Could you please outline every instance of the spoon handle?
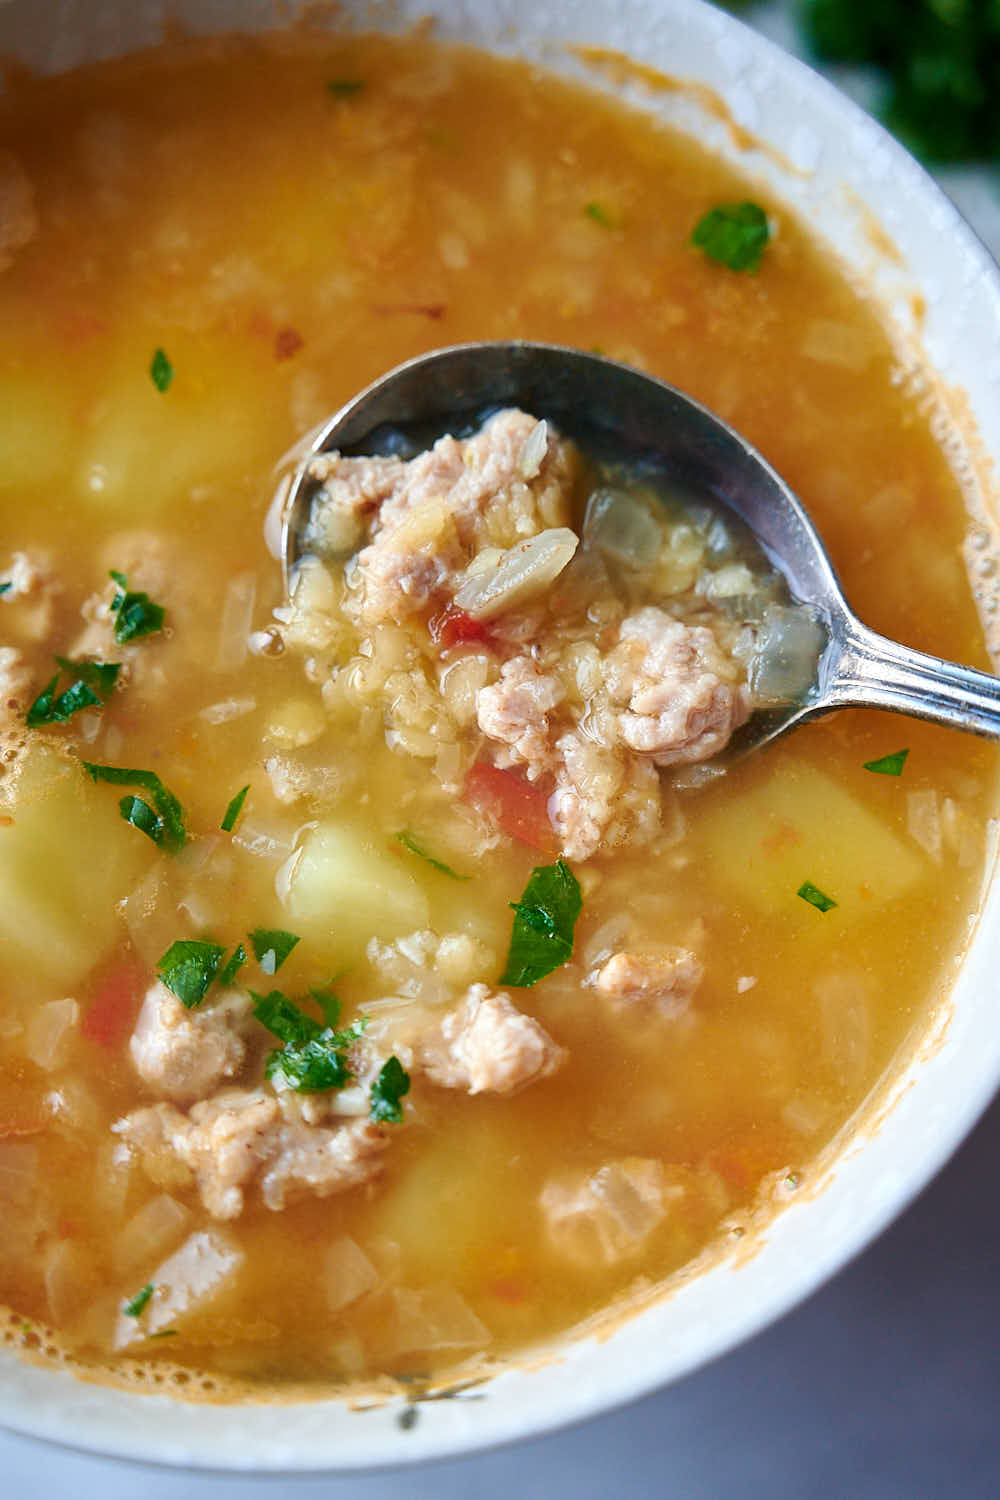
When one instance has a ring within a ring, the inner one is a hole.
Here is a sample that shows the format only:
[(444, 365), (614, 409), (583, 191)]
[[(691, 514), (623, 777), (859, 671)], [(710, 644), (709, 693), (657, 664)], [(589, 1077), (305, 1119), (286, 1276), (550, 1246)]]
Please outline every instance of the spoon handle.
[(908, 648), (881, 636), (853, 619), (843, 637), (842, 650), (825, 698), (830, 707), (865, 706), (896, 711), (991, 738), (1000, 739), (1000, 679)]

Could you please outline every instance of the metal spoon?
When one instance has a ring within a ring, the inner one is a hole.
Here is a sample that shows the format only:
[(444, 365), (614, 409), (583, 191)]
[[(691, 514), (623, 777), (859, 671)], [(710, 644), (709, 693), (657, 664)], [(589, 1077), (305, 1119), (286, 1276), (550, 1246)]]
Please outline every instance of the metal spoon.
[(821, 540), (797, 497), (764, 458), (723, 420), (682, 392), (648, 375), (593, 354), (543, 343), (471, 343), (435, 351), (403, 364), (361, 392), (321, 428), (290, 486), (283, 519), (284, 582), (289, 586), (316, 481), (308, 473), (311, 458), (335, 449), (345, 454), (372, 453), (381, 429), (423, 425), (437, 434), (471, 422), (488, 409), (514, 405), (553, 422), (570, 437), (582, 430), (613, 444), (622, 455), (650, 455), (686, 493), (722, 503), (743, 520), (774, 567), (783, 574), (793, 598), (812, 607), (828, 638), (811, 689), (797, 702), (757, 711), (731, 741), (726, 758), (760, 747), (790, 729), (841, 707), (873, 707), (900, 712), (991, 738), (1000, 738), (1000, 679), (908, 648), (870, 631), (848, 608)]

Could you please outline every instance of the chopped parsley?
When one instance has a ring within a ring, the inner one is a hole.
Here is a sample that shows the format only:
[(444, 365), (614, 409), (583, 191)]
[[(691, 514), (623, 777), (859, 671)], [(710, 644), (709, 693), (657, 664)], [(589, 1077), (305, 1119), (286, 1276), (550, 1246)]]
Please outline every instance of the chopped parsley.
[(359, 79), (345, 78), (335, 78), (327, 81), (325, 85), (326, 91), (335, 98), (347, 98), (354, 97), (364, 89), (364, 81)]
[(737, 272), (757, 270), (770, 235), (767, 217), (763, 210), (752, 201), (714, 206), (697, 224), (691, 236), (692, 242), (710, 258)]
[(317, 1021), (281, 992), (275, 989), (265, 996), (252, 994), (255, 1017), (285, 1045), (269, 1053), (265, 1066), (265, 1075), (270, 1081), (280, 1075), (291, 1088), (300, 1092), (319, 1092), (334, 1088), (343, 1088), (353, 1077), (346, 1051), (363, 1031), (364, 1021), (357, 1021), (341, 1031)]
[(863, 764), (863, 768), (876, 774), (899, 777), (902, 772), (910, 750), (906, 748), (880, 758)]
[(300, 940), (299, 936), (283, 930), (255, 929), (249, 936), (255, 957), (264, 973), (271, 976), (279, 969)]
[[(102, 707), (118, 676), (121, 664), (71, 660), (57, 655), (55, 659), (60, 669), (29, 708), (26, 715), (27, 726), (35, 728), (65, 722), (77, 712), (88, 707)], [(64, 691), (56, 693), (61, 673), (67, 673), (74, 679)]]
[(822, 913), (837, 907), (838, 903), (810, 881), (805, 881), (800, 887), (796, 894), (802, 899)]
[(124, 1302), (122, 1309), (124, 1315), (131, 1318), (138, 1319), (144, 1311), (154, 1294), (154, 1287), (152, 1283), (147, 1283), (132, 1297)]
[(4, 595), (13, 587), (12, 580), (5, 580), (0, 583), (0, 596)]
[[(131, 797), (123, 798), (119, 804), (122, 817), (145, 833), (170, 852), (175, 852), (185, 844), (186, 836), (183, 820), (183, 809), (179, 801), (164, 785), (157, 774), (152, 771), (96, 764), (83, 761), (83, 766), (93, 781), (125, 786), (138, 786), (151, 793), (155, 811), (139, 798)], [(142, 807), (153, 816), (153, 821), (147, 825)]]
[(221, 826), (222, 831), (232, 832), (250, 788), (248, 783), (232, 798), (227, 807)]
[(151, 601), (147, 593), (128, 590), (126, 575), (112, 569), (109, 575), (118, 586), (118, 590), (111, 602), (110, 609), (115, 618), (114, 631), (116, 641), (121, 644), (161, 631), (164, 625), (165, 613), (164, 607)]
[(217, 979), (222, 989), (231, 986), (247, 959), (246, 951), (242, 943), (239, 943)]
[(455, 880), (464, 881), (471, 879), (468, 875), (460, 874), (447, 864), (429, 853), (425, 848), (420, 845), (410, 832), (404, 829), (395, 834), (395, 838), (408, 850), (422, 859), (435, 869)]
[(583, 213), (596, 223), (605, 228), (611, 229), (616, 227), (616, 220), (609, 210), (597, 200), (591, 200), (584, 205)]
[(554, 865), (535, 867), (519, 902), (510, 904), (515, 914), (506, 966), (499, 983), (529, 988), (567, 961), (572, 956), (575, 923), (582, 906), (580, 886), (568, 865), (561, 858)]
[(180, 940), (173, 943), (159, 960), (157, 970), (158, 976), (170, 991), (189, 1009), (200, 1005), (217, 973), (225, 951), (222, 946), (208, 941)]
[(174, 377), (174, 369), (163, 348), (156, 348), (150, 366), (150, 375), (154, 385), (161, 394), (168, 390)]
[(383, 1066), (370, 1088), (370, 1118), (377, 1123), (401, 1123), (403, 1116), (401, 1100), (410, 1089), (410, 1078), (396, 1056), (392, 1055)]

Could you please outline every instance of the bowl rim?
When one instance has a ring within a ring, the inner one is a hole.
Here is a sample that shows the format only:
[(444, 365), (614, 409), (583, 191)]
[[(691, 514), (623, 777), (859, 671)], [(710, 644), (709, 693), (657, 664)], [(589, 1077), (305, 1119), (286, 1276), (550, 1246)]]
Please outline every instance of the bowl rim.
[[(918, 1058), (891, 1088), (892, 1099), (849, 1140), (815, 1196), (791, 1203), (773, 1221), (743, 1264), (727, 1261), (686, 1282), (611, 1334), (571, 1339), (556, 1358), (494, 1376), (480, 1401), (442, 1401), (420, 1406), (421, 1420), (409, 1431), (397, 1425), (402, 1400), (364, 1413), (346, 1411), (341, 1401), (219, 1407), (84, 1383), (65, 1371), (32, 1365), (0, 1349), (0, 1424), (10, 1431), (88, 1453), (189, 1469), (259, 1473), (356, 1472), (462, 1455), (555, 1431), (624, 1405), (692, 1372), (751, 1337), (795, 1306), (875, 1238), (942, 1167), (991, 1100), (1000, 1079), (1000, 1031), (992, 1026), (987, 997), (1000, 961), (1000, 887), (993, 851), (993, 882), (948, 1003), (947, 1023), (925, 1041)], [(867, 153), (892, 203), (910, 198), (919, 252), (912, 261), (926, 280), (938, 252), (929, 248), (929, 231), (938, 237), (945, 263), (962, 271), (958, 308), (964, 309), (974, 353), (955, 347), (931, 319), (927, 356), (940, 371), (972, 369), (972, 360), (992, 351), (992, 386), (1000, 385), (1000, 269), (930, 175), (872, 119), (824, 78), (731, 15), (698, 0), (623, 0), (605, 13), (600, 3), (542, 10), (526, 0), (498, 0), (474, 20), (488, 41), (486, 12), (496, 13), (498, 50), (515, 53), (524, 43), (574, 42), (595, 26), (613, 42), (652, 26), (655, 36), (675, 42), (674, 57), (699, 57), (709, 76), (688, 65), (682, 72), (722, 91), (721, 73), (736, 79), (748, 109), (765, 79), (808, 109), (808, 127), (828, 146), (823, 129), (830, 129), (859, 161)], [(1000, 459), (1000, 417), (989, 431), (985, 374), (973, 404), (983, 439)], [(449, 15), (442, 36), (453, 25), (468, 34), (469, 9), (458, 0), (443, 0), (432, 9)], [(0, 26), (6, 14), (28, 10), (26, 0), (0, 0)], [(407, 0), (397, 11), (405, 20), (429, 8)], [(938, 294), (938, 309), (956, 300), (947, 286)], [(765, 108), (760, 136), (770, 140)], [(34, 0), (43, 21), (48, 0)], [(674, 1342), (651, 1350), (666, 1332)], [(504, 27), (521, 25), (514, 39)]]

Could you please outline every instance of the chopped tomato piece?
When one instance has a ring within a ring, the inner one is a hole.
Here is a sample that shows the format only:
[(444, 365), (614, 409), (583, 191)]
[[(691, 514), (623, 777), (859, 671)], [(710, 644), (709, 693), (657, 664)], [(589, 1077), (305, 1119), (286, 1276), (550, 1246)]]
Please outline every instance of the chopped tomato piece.
[(117, 957), (98, 978), (93, 997), (81, 1023), (81, 1034), (87, 1039), (110, 1050), (119, 1048), (133, 1029), (143, 992), (149, 981), (148, 971), (134, 956)]
[(495, 822), (505, 833), (532, 848), (549, 855), (558, 854), (559, 846), (548, 816), (548, 795), (545, 789), (534, 783), (530, 783), (516, 772), (480, 763), (472, 767), (468, 773), (462, 795), (463, 799)]
[(428, 628), (433, 640), (446, 650), (458, 645), (474, 642), (479, 642), (488, 646), (492, 646), (492, 635), (486, 622), (480, 621), (449, 604), (441, 613), (431, 618), (428, 623)]

